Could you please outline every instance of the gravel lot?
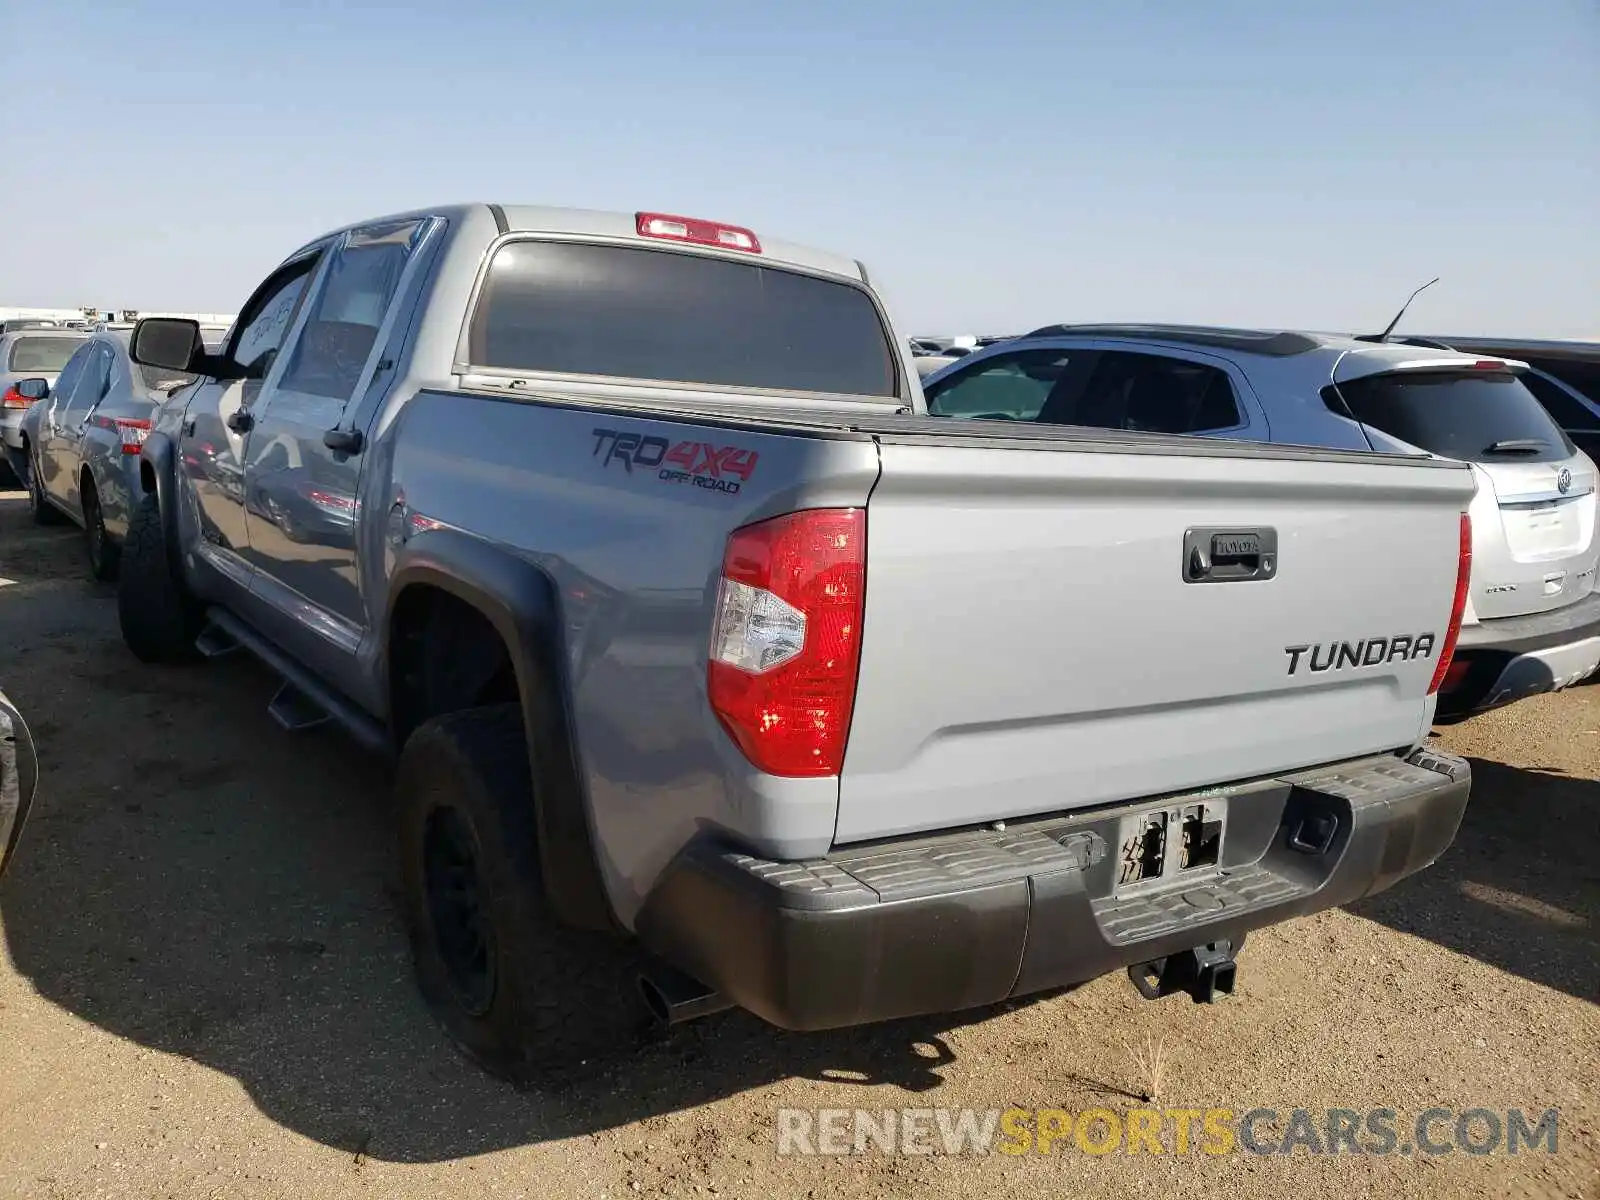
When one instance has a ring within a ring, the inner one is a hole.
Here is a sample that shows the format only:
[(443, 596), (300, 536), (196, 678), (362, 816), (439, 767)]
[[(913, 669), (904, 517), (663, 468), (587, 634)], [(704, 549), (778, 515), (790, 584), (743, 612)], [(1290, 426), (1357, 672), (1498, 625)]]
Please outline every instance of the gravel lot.
[[(1434, 868), (1373, 900), (1255, 935), (1242, 955), (1238, 993), (1209, 1010), (1177, 998), (1149, 1005), (1119, 976), (1025, 1005), (827, 1035), (785, 1035), (734, 1013), (623, 1048), (547, 1093), (518, 1093), (484, 1078), (447, 1048), (417, 1000), (393, 903), (383, 771), (334, 734), (284, 735), (264, 713), (273, 682), (249, 660), (171, 671), (140, 668), (119, 643), (112, 592), (87, 581), (78, 531), (33, 527), (19, 492), (0, 496), (0, 683), (26, 713), (41, 747), (44, 789), (20, 859), (0, 893), (0, 1196), (502, 1197), (759, 1195), (769, 1200), (866, 1196), (1373, 1195), (1600, 1196), (1600, 685), (1526, 703), (1443, 733), (1443, 744), (1474, 759), (1475, 795), (1456, 846)], [(1131, 1055), (1150, 1038), (1166, 1051), (1163, 1106), (1296, 1109), (1561, 1108), (1559, 1153), (1511, 1156), (1111, 1155), (795, 1158), (774, 1153), (775, 1110), (782, 1107), (1132, 1107), (1145, 1082)]]

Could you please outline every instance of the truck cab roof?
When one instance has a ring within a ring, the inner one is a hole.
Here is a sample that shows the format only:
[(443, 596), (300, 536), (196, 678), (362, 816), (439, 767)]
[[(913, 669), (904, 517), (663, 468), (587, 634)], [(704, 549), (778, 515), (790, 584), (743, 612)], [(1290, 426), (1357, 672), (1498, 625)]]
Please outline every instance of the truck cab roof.
[[(673, 241), (647, 237), (639, 232), (640, 216), (667, 216), (650, 210), (623, 212), (566, 207), (479, 202), (438, 206), (362, 220), (329, 232), (298, 250), (291, 259), (347, 230), (426, 216), (436, 216), (448, 219), (491, 213), (501, 234), (538, 234), (635, 242), (657, 248)], [(679, 247), (699, 252), (749, 254), (763, 262), (865, 282), (867, 273), (860, 261), (794, 243), (770, 238), (763, 233), (729, 223), (726, 227), (755, 233), (755, 251), (690, 244)], [(677, 218), (710, 225), (722, 224), (698, 218)]]

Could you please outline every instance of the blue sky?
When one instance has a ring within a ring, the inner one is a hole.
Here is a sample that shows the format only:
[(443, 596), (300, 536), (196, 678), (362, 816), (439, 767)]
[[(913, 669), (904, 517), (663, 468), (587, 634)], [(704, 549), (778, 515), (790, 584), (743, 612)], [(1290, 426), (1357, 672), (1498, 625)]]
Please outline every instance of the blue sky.
[(278, 258), (323, 229), (384, 212), (461, 199), (679, 211), (865, 258), (908, 332), (1008, 332), (1059, 320), (1148, 319), (1341, 328), (1382, 326), (1415, 285), (1443, 276), (1413, 307), (1412, 331), (1600, 336), (1600, 5), (1594, 0), (1345, 0), (1319, 3), (1168, 0), (758, 4), (708, 0), (389, 3), (283, 0), (270, 4), (128, 0), (122, 2), (0, 4), (10, 80), (0, 136), (9, 177), (0, 194), (0, 303), (233, 311)]

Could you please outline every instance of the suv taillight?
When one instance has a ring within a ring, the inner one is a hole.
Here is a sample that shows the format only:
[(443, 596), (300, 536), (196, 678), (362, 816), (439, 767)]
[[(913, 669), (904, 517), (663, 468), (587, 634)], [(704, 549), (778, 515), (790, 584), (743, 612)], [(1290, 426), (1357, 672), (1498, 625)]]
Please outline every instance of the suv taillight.
[(852, 713), (858, 670), (864, 603), (866, 517), (863, 509), (817, 509), (792, 513), (735, 530), (728, 539), (723, 562), (707, 674), (708, 701), (723, 727), (752, 764), (767, 774), (792, 777), (832, 776), (841, 770)]
[(9, 387), (0, 398), (0, 408), (15, 410), (24, 410), (30, 407), (34, 402), (34, 398), (24, 396), (14, 387)]
[(1472, 553), (1472, 535), (1470, 518), (1465, 512), (1460, 515), (1458, 563), (1455, 593), (1449, 620), (1437, 663), (1427, 694), (1432, 695), (1438, 691), (1450, 669), (1464, 614), (1469, 588)]

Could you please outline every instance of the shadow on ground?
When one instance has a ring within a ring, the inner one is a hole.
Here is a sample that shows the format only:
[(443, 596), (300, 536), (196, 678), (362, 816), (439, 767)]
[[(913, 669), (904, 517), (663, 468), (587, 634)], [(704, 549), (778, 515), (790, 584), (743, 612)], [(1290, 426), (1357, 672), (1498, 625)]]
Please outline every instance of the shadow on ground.
[(1454, 844), (1433, 866), (1379, 895), (1350, 907), (1352, 912), (1547, 986), (1587, 1000), (1600, 1000), (1600, 782), (1474, 758), (1472, 797)]
[(17, 582), (0, 588), (0, 683), (25, 713), (39, 745), (42, 789), (18, 859), (0, 889), (4, 931), (11, 959), (42, 997), (107, 1031), (236, 1077), (267, 1116), (323, 1144), (391, 1161), (436, 1161), (601, 1130), (799, 1076), (932, 1090), (954, 1057), (942, 1035), (985, 1011), (823, 1035), (785, 1035), (739, 1012), (618, 1043), (615, 1054), (582, 1064), (547, 1092), (519, 1093), (486, 1077), (451, 1051), (418, 999), (394, 898), (384, 768), (334, 734), (289, 736), (264, 713), (274, 680), (248, 657), (176, 669), (143, 668), (121, 646), (111, 591), (83, 578), (77, 530), (33, 529), (19, 504), (0, 497), (0, 574)]

